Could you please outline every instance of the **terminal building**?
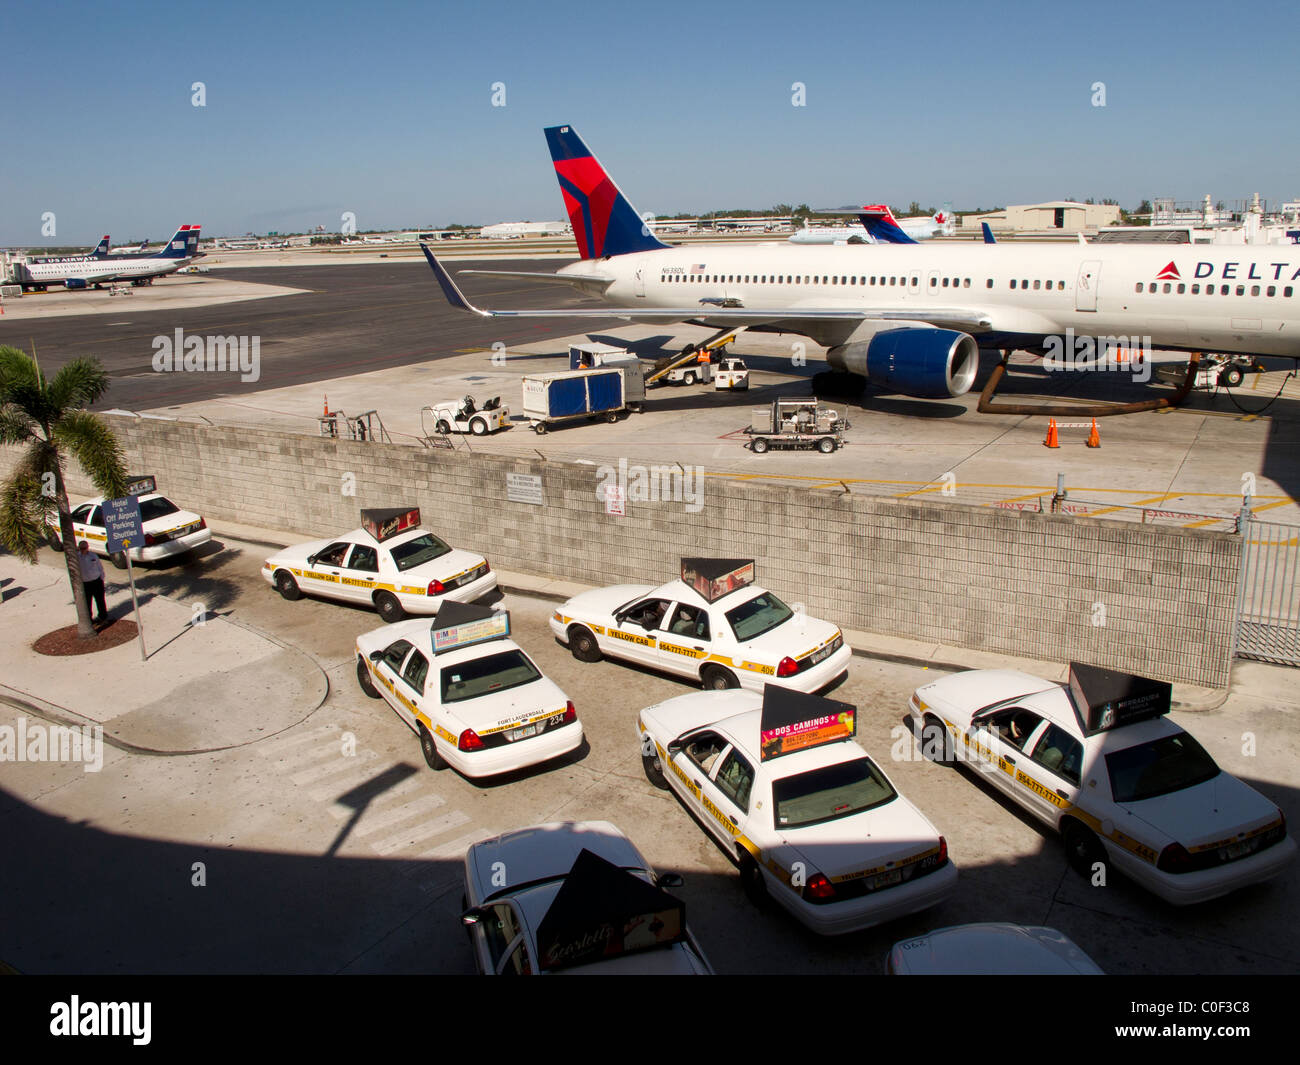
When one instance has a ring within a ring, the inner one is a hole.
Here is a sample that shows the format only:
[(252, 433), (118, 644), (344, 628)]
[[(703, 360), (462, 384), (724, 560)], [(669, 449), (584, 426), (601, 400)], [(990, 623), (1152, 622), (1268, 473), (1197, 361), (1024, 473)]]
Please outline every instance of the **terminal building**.
[(961, 215), (960, 228), (965, 233), (980, 233), (982, 223), (987, 222), (994, 232), (1043, 232), (1060, 231), (1064, 233), (1092, 231), (1118, 223), (1120, 219), (1119, 205), (1082, 203), (1074, 201), (1051, 201), (1045, 203), (1026, 205), (1011, 205), (1002, 210), (980, 214)]

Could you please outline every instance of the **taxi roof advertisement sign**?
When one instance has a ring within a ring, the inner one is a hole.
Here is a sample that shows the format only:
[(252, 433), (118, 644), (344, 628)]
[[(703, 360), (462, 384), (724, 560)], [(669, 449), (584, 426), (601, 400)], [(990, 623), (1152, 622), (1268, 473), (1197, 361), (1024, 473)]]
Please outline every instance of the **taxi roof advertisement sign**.
[(592, 963), (638, 951), (661, 947), (685, 938), (684, 904), (673, 896), (583, 848), (537, 928), (540, 969), (551, 970)]
[(510, 636), (510, 610), (482, 618), (462, 619), (457, 618), (449, 621), (441, 616), (447, 611), (444, 605), (433, 625), (433, 654), (442, 654), (446, 651), (470, 646), (505, 636)]
[(397, 534), (420, 526), (420, 512), (418, 508), (407, 508), (361, 509), (361, 526), (377, 540), (381, 542)]
[(1170, 683), (1078, 663), (1071, 663), (1069, 681), (1077, 716), (1086, 734), (1091, 735), (1170, 713), (1173, 687)]
[(856, 734), (856, 709), (853, 705), (768, 684), (765, 688), (760, 723), (760, 760), (764, 761), (827, 743), (850, 739)]
[(152, 475), (135, 475), (128, 476), (126, 490), (127, 496), (136, 496), (157, 493), (156, 478)]
[(753, 559), (727, 559), (683, 558), (681, 562), (681, 580), (693, 588), (711, 604), (738, 588), (752, 583), (755, 578), (755, 565)]

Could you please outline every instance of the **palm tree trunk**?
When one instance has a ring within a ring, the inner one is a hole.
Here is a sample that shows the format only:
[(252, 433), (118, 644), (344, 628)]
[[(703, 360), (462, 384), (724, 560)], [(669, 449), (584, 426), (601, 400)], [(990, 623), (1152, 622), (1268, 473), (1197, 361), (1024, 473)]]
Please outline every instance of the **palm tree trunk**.
[(78, 638), (91, 640), (96, 635), (91, 618), (90, 609), (85, 597), (77, 544), (66, 489), (61, 470), (56, 468), (55, 476), (61, 540), (77, 615)]

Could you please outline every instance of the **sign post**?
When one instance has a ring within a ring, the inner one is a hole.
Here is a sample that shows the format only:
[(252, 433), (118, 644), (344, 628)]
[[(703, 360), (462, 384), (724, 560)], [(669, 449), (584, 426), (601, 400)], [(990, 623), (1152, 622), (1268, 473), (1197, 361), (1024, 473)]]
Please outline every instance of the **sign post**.
[(143, 632), (131, 563), (130, 549), (133, 544), (143, 543), (142, 521), (138, 497), (132, 496), (104, 501), (103, 512), (106, 531), (106, 550), (110, 556), (120, 551), (125, 555), (142, 662), (147, 660)]

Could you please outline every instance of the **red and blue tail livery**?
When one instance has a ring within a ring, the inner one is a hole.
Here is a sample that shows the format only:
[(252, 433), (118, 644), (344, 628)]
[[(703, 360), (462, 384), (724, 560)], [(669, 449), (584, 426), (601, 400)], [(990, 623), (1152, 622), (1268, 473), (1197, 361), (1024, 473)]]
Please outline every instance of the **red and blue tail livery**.
[(863, 207), (858, 217), (867, 232), (877, 243), (900, 244), (913, 244), (917, 243), (896, 221), (888, 205), (872, 205)]
[(201, 225), (182, 225), (167, 244), (158, 252), (150, 257), (165, 259), (192, 258), (196, 255), (201, 229)]
[(569, 125), (545, 128), (546, 138), (580, 255), (583, 261), (661, 249), (668, 247), (654, 237), (642, 219), (577, 133)]

